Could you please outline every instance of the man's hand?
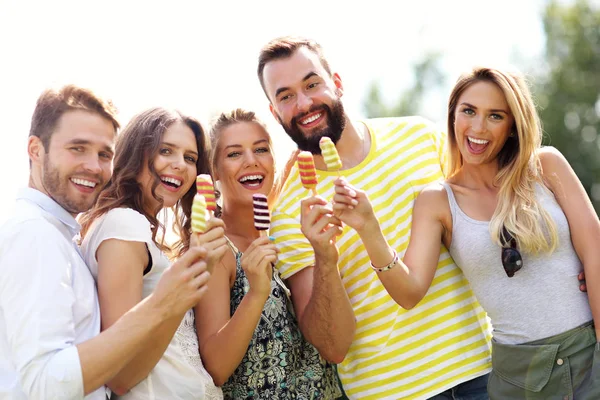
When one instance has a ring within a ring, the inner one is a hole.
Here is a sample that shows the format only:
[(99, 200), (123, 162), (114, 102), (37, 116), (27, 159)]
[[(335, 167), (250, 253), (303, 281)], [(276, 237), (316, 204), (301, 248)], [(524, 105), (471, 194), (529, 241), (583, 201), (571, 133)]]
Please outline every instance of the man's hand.
[(339, 254), (335, 242), (335, 236), (342, 234), (342, 224), (340, 220), (334, 216), (332, 206), (324, 199), (318, 196), (307, 198), (301, 202), (301, 230), (312, 246), (315, 253), (315, 257), (326, 262), (337, 266)]
[(166, 318), (182, 315), (197, 304), (207, 289), (206, 285), (211, 274), (207, 271), (207, 264), (205, 260), (207, 256), (207, 251), (204, 247), (196, 246), (191, 246), (189, 250), (178, 260), (165, 270), (154, 291), (153, 295), (156, 296), (157, 303), (163, 312)]
[(580, 291), (585, 292), (587, 292), (587, 288), (585, 278), (585, 272), (581, 272), (578, 276), (578, 279), (580, 283), (579, 287)]

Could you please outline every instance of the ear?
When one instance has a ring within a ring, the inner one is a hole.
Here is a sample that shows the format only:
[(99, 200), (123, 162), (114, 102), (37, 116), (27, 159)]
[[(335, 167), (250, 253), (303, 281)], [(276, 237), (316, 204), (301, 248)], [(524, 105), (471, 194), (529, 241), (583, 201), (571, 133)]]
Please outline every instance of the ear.
[(29, 136), (28, 141), (27, 147), (28, 151), (28, 155), (32, 163), (37, 163), (42, 162), (44, 154), (46, 153), (44, 146), (40, 138), (36, 136)]
[(334, 73), (332, 76), (333, 81), (336, 88), (336, 92), (340, 98), (341, 97), (343, 96), (343, 89), (344, 91), (343, 84), (341, 78), (338, 73)]
[(276, 111), (273, 106), (272, 103), (269, 103), (269, 109), (271, 113), (277, 122), (280, 123), (280, 121)]

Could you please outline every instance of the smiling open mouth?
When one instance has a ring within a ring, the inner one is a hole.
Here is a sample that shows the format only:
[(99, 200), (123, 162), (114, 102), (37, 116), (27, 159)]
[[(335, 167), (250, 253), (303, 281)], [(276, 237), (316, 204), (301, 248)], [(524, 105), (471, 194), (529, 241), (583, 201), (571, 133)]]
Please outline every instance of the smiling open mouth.
[(252, 175), (247, 175), (240, 178), (239, 181), (242, 185), (249, 187), (256, 187), (261, 185), (264, 180), (264, 175), (258, 174), (254, 174)]
[(84, 186), (90, 188), (95, 188), (97, 184), (96, 182), (91, 181), (83, 179), (77, 178), (71, 178), (71, 181), (76, 184), (82, 186)]
[(174, 188), (178, 188), (181, 186), (182, 182), (183, 181), (170, 177), (161, 177), (161, 181), (166, 185)]

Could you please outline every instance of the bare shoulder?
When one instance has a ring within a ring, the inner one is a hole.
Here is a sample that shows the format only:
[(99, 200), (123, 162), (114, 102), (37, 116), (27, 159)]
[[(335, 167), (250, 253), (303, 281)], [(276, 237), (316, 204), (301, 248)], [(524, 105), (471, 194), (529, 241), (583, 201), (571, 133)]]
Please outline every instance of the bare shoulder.
[(448, 205), (447, 193), (445, 188), (440, 181), (429, 184), (419, 193), (415, 204), (415, 208), (417, 205), (424, 207), (435, 207), (431, 210), (441, 210), (440, 206)]
[(569, 163), (564, 156), (559, 150), (554, 147), (550, 146), (544, 146), (538, 150), (538, 153), (541, 164), (542, 164), (543, 174), (546, 175), (546, 173), (553, 173), (569, 167)]
[(545, 183), (553, 192), (557, 184), (561, 182), (561, 177), (565, 178), (565, 173), (571, 170), (571, 168), (568, 162), (562, 153), (557, 149), (551, 146), (546, 146), (538, 149), (538, 154), (542, 169), (542, 177)]

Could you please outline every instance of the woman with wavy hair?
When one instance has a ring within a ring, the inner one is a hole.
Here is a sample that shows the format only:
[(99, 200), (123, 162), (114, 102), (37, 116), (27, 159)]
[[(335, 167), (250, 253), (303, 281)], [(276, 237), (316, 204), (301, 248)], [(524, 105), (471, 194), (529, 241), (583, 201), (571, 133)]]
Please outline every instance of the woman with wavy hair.
[[(451, 281), (458, 278), (436, 270), (441, 244), (446, 247), (468, 280), (477, 298), (490, 317), (493, 326), (492, 355), (493, 370), (488, 381), (489, 396), (493, 399), (559, 398), (600, 399), (600, 347), (594, 322), (600, 323), (600, 222), (582, 185), (566, 160), (557, 149), (541, 146), (542, 130), (528, 86), (522, 75), (489, 68), (477, 68), (460, 77), (450, 96), (448, 115), (449, 168), (446, 181), (427, 186), (419, 195), (414, 206), (410, 243), (402, 258), (375, 234), (368, 248), (375, 271), (392, 297), (404, 308), (413, 308), (424, 296), (434, 279)], [(373, 218), (371, 205), (362, 191), (338, 184), (334, 208), (339, 213), (352, 213), (366, 224)], [(579, 291), (578, 276), (584, 269), (589, 294)], [(444, 293), (438, 293), (438, 301), (444, 301)]]
[[(198, 121), (174, 111), (158, 108), (152, 108), (135, 116), (124, 129), (117, 140), (112, 178), (101, 193), (96, 204), (82, 219), (82, 250), (85, 259), (97, 282), (103, 331), (109, 327), (125, 313), (153, 291), (163, 273), (168, 272), (170, 260), (183, 254), (190, 246), (190, 242), (199, 239), (191, 231), (191, 208), (196, 189), (196, 175), (209, 173), (208, 150), (204, 130)], [(145, 349), (107, 384), (120, 399), (222, 399), (222, 394), (204, 368), (200, 359), (194, 324), (193, 311), (189, 310), (186, 314), (167, 322), (155, 332), (155, 340), (151, 347)], [(207, 257), (208, 269), (225, 253), (226, 245), (222, 230), (215, 229), (211, 234), (209, 243), (211, 249)], [(167, 208), (172, 211), (172, 230), (180, 239), (170, 247), (165, 240), (165, 223), (159, 220), (158, 215), (162, 210), (165, 222)], [(205, 288), (210, 273), (205, 272)]]
[(253, 195), (258, 193), (269, 197), (269, 203), (275, 202), (281, 181), (276, 181), (274, 157), (270, 135), (264, 125), (253, 112), (238, 109), (221, 114), (211, 129), (213, 171), (219, 187), (222, 206), (219, 212), (225, 224), (225, 233), (230, 249), (215, 268), (205, 296), (196, 307), (196, 324), (202, 358), (215, 383), (221, 385), (226, 399), (334, 399), (340, 394), (334, 367), (321, 358), (317, 350), (303, 337), (293, 314), (289, 291), (274, 270), (277, 252), (271, 238), (260, 235), (254, 224)]

